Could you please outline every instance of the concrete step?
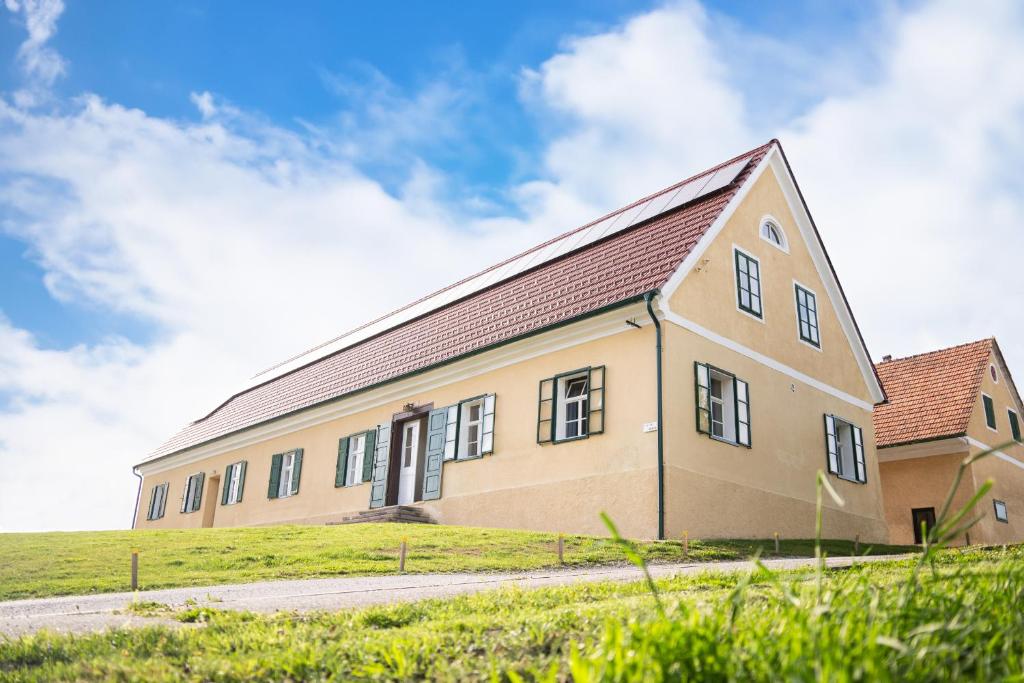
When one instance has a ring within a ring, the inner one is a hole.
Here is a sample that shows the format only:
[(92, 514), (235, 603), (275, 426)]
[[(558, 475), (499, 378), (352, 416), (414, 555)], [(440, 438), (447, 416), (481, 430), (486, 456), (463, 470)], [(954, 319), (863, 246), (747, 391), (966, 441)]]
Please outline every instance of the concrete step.
[(416, 523), (431, 524), (436, 522), (422, 508), (414, 506), (398, 505), (361, 511), (355, 515), (345, 517), (338, 521), (327, 522), (328, 525), (366, 523)]

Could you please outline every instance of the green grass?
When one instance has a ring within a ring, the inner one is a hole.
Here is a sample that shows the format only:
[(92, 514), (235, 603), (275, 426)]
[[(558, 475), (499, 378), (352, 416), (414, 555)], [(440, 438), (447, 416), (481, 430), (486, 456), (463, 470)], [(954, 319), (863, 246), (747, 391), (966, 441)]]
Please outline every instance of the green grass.
[(745, 575), (715, 573), (657, 581), (663, 612), (644, 583), (587, 584), (532, 591), (506, 590), (456, 598), (333, 613), (257, 615), (191, 608), (178, 617), (194, 626), (181, 628), (155, 627), (84, 636), (38, 635), (0, 642), (0, 681), (84, 680), (209, 681), (252, 680), (526, 680), (623, 681), (634, 680), (851, 681), (1022, 680), (1024, 666), (1024, 550), (1018, 547), (1005, 551), (955, 550), (936, 553), (933, 568), (915, 573), (916, 560), (863, 564), (850, 569), (825, 571), (819, 584), (815, 570)]
[[(285, 526), (252, 528), (106, 532), (0, 534), (0, 600), (129, 590), (131, 548), (140, 551), (140, 589), (150, 589), (283, 579), (396, 573), (400, 540), (407, 536), (409, 545), (406, 570), (411, 573), (475, 571), (515, 571), (557, 566), (556, 534), (477, 528), (424, 525), (377, 524), (341, 526)], [(569, 566), (622, 562), (622, 553), (610, 539), (582, 536), (566, 536), (565, 561)], [(691, 541), (689, 559), (698, 561), (744, 559), (760, 548), (766, 554), (774, 550), (772, 541)], [(643, 556), (654, 563), (683, 560), (680, 541), (640, 543)], [(781, 556), (813, 556), (813, 540), (781, 542)], [(852, 542), (825, 541), (825, 548), (831, 555), (852, 554)], [(914, 548), (878, 545), (871, 552), (907, 552)]]

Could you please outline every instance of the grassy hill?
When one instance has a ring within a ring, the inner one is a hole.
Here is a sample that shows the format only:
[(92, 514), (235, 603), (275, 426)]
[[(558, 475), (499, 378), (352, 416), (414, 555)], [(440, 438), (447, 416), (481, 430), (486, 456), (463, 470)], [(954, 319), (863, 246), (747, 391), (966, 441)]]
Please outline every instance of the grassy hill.
[[(140, 589), (209, 585), (266, 580), (396, 573), (398, 566), (399, 543), (408, 538), (407, 572), (514, 571), (558, 566), (556, 534), (494, 529), (425, 525), (370, 524), (343, 526), (290, 526), (220, 529), (0, 534), (0, 600), (129, 590), (131, 549), (140, 550)], [(570, 566), (622, 562), (622, 554), (608, 538), (566, 536), (564, 562)], [(747, 558), (760, 547), (765, 554), (774, 554), (773, 541), (695, 541), (690, 542), (689, 560), (702, 561)], [(642, 554), (653, 563), (684, 560), (680, 541), (640, 543)], [(781, 556), (813, 556), (812, 541), (783, 541)], [(853, 548), (849, 541), (825, 541), (825, 548), (831, 555), (852, 554)], [(881, 546), (873, 548), (861, 547), (861, 552), (905, 552), (914, 548)]]
[(531, 591), (511, 589), (455, 598), (332, 613), (256, 615), (196, 608), (179, 613), (177, 619), (195, 624), (195, 628), (156, 627), (83, 636), (44, 634), (0, 642), (0, 679), (14, 681), (165, 680), (169, 681), (306, 680), (597, 681), (725, 680), (751, 681), (878, 680), (886, 681), (1023, 680), (1024, 663), (1024, 552), (1018, 547), (1005, 551), (957, 550), (940, 552), (933, 563), (915, 567), (917, 559), (865, 564), (842, 570), (691, 576), (658, 581), (654, 593), (642, 583), (587, 584)]

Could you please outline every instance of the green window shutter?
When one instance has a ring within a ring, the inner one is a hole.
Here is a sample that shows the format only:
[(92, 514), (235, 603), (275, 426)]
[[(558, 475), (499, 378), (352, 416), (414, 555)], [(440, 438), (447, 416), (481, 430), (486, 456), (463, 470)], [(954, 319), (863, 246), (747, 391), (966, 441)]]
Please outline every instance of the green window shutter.
[(745, 381), (735, 378), (735, 388), (734, 395), (735, 401), (736, 433), (737, 443), (749, 447), (751, 446), (750, 407), (749, 384)]
[(268, 498), (278, 498), (280, 484), (280, 480), (283, 458), (283, 454), (273, 454), (270, 473), (268, 491)]
[(423, 478), (422, 500), (434, 500), (440, 498), (444, 450), (446, 439), (446, 432), (448, 407), (433, 410), (429, 413), (427, 421), (427, 432)]
[[(496, 394), (490, 394), (484, 397), (483, 416), (483, 421), (481, 439), (481, 455), (491, 454), (495, 450), (493, 446), (496, 402)], [(447, 456), (447, 449), (444, 455)]]
[(699, 433), (711, 434), (710, 402), (710, 371), (708, 365), (698, 362), (694, 362), (695, 376), (696, 428)]
[(588, 414), (587, 435), (603, 434), (604, 430), (604, 417), (606, 393), (606, 366), (597, 366), (589, 368), (588, 385)]
[(553, 440), (554, 430), (555, 409), (554, 396), (556, 382), (554, 377), (542, 380), (539, 384), (539, 400), (538, 407), (537, 440), (538, 444), (549, 443)]
[(384, 506), (386, 501), (388, 473), (390, 457), (391, 425), (387, 424), (378, 426), (378, 437), (373, 456), (373, 466), (369, 508), (376, 508)]
[(862, 483), (866, 483), (866, 467), (863, 443), (863, 436), (861, 428), (855, 426), (851, 426), (853, 433), (855, 469), (855, 477), (858, 482)]
[(300, 448), (295, 450), (292, 471), (292, 478), (289, 490), (291, 495), (294, 495), (298, 493), (300, 480), (303, 455), (303, 449)]
[(363, 460), (363, 470), (361, 480), (363, 482), (371, 481), (373, 472), (373, 465), (376, 442), (376, 437), (377, 433), (376, 429), (371, 429), (365, 433), (365, 442)]
[(147, 520), (153, 520), (156, 509), (157, 509), (159, 484), (151, 489), (151, 497), (149, 503), (147, 515)]
[(200, 473), (194, 477), (196, 477), (196, 483), (192, 498), (192, 504), (190, 510), (194, 512), (200, 509), (202, 501), (202, 496), (205, 478), (205, 473)]
[(993, 429), (996, 429), (996, 421), (993, 400), (988, 396), (983, 395), (983, 400), (986, 422), (987, 426)]
[(839, 475), (839, 465), (837, 440), (834, 416), (827, 414), (824, 417), (825, 431), (825, 440), (827, 459), (827, 471), (832, 474)]
[(349, 437), (342, 437), (339, 441), (336, 468), (336, 473), (335, 486), (336, 488), (345, 486), (348, 461)]
[(225, 470), (224, 480), (222, 490), (221, 505), (223, 506), (228, 505), (230, 489), (230, 485), (233, 475), (233, 469), (238, 466), (233, 464), (228, 466)]
[(1017, 414), (1012, 410), (1008, 410), (1008, 417), (1011, 429), (1012, 438), (1016, 441), (1021, 442), (1021, 434), (1019, 422)]
[(242, 461), (236, 465), (240, 470), (238, 480), (237, 497), (236, 502), (240, 503), (242, 500), (247, 467), (247, 461)]

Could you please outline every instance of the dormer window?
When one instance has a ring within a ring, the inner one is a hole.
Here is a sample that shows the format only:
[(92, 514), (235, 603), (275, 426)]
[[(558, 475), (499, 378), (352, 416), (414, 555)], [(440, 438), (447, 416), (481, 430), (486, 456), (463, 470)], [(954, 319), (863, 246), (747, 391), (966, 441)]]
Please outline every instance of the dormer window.
[(760, 237), (782, 251), (788, 252), (788, 243), (785, 234), (776, 219), (769, 217), (762, 218), (760, 229)]

